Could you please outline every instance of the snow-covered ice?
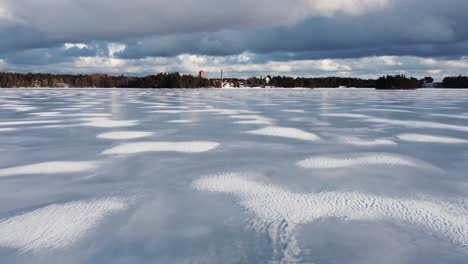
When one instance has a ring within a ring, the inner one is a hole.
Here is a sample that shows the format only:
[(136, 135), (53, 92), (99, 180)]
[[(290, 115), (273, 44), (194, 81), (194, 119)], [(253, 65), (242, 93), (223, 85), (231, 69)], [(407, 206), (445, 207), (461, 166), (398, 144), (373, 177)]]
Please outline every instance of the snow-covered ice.
[(375, 91), (371, 89), (33, 89), (0, 89), (0, 264), (99, 263), (337, 263), (430, 264), (447, 263), (464, 264), (468, 262), (468, 113), (468, 90)]
[[(306, 224), (320, 218), (333, 217), (356, 220), (390, 220), (418, 226), (425, 231), (445, 239), (455, 244), (468, 248), (468, 211), (463, 204), (453, 204), (443, 201), (417, 200), (404, 198), (386, 197), (356, 192), (293, 193), (277, 186), (259, 183), (242, 175), (234, 174), (227, 174), (204, 178), (194, 181), (193, 186), (196, 190), (231, 194), (238, 198), (241, 205), (251, 211), (259, 218), (258, 220), (266, 225), (277, 222), (285, 221), (291, 226)], [(294, 256), (289, 256), (288, 246), (284, 250), (286, 260)], [(301, 253), (296, 249), (295, 253)]]

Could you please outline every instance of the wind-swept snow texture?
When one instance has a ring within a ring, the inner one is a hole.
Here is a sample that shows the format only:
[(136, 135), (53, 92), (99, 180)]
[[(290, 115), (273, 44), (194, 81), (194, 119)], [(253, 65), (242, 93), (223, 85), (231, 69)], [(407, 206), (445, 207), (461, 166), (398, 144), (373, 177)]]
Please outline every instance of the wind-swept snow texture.
[(126, 209), (127, 205), (123, 199), (109, 198), (99, 200), (71, 202), (63, 204), (54, 204), (42, 208), (5, 219), (0, 219), (0, 246), (15, 249), (24, 252), (30, 251), (51, 250), (66, 248), (71, 246), (85, 236), (101, 223), (106, 217), (115, 213)]
[[(399, 222), (417, 226), (432, 234), (436, 235), (458, 245), (468, 248), (468, 210), (463, 206), (435, 200), (421, 200), (405, 198), (386, 197), (356, 192), (292, 193), (278, 186), (259, 183), (248, 177), (236, 174), (225, 174), (200, 179), (195, 181), (192, 186), (198, 190), (230, 194), (235, 196), (239, 201), (240, 205), (246, 208), (257, 216), (261, 222), (267, 224), (284, 221), (293, 226), (312, 222), (317, 219), (329, 217), (338, 217), (343, 219), (362, 220), (386, 220)], [(285, 256), (290, 258), (295, 256)]]
[(191, 263), (217, 264), (222, 263), (278, 263), (414, 264), (468, 264), (468, 90), (377, 91), (373, 89), (91, 89), (0, 89), (0, 264)]

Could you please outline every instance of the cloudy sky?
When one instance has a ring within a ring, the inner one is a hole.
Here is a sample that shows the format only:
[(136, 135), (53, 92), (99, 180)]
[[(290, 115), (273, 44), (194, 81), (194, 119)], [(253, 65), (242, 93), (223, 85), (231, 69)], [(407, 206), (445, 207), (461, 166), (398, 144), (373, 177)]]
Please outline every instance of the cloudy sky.
[(297, 76), (350, 76), (373, 77), (385, 74), (402, 73), (417, 76), (431, 75), (437, 78), (447, 75), (468, 74), (468, 1), (463, 0), (235, 0), (9, 0), (0, 0), (0, 71), (71, 73), (99, 73), (140, 75), (176, 71), (184, 73), (194, 73), (204, 68), (211, 77), (217, 76), (220, 68), (224, 68), (228, 75), (245, 77), (250, 75), (281, 74)]

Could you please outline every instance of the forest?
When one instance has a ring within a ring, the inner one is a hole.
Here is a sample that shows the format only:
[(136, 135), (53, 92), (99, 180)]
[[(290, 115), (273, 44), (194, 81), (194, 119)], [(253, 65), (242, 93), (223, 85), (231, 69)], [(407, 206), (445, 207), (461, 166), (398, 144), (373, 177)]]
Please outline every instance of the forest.
[(459, 76), (457, 77), (448, 77), (444, 78), (442, 82), (442, 86), (446, 88), (467, 88), (468, 86), (468, 76)]

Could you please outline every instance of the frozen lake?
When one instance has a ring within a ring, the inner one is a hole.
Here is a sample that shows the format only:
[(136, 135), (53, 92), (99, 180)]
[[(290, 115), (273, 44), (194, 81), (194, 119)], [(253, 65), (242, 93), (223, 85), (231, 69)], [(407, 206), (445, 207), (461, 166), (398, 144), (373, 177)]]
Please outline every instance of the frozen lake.
[(375, 91), (362, 89), (268, 90), (28, 89), (2, 89), (0, 93), (0, 254), (1, 263), (243, 263), (468, 263), (468, 90)]

